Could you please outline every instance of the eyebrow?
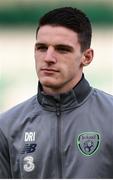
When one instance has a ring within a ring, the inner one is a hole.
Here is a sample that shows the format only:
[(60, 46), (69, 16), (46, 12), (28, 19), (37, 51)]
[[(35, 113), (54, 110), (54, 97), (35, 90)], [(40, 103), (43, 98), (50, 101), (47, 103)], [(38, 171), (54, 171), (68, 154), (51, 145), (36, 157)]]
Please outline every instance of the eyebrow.
[[(57, 49), (58, 48), (63, 48), (71, 52), (73, 52), (74, 48), (72, 46), (64, 44), (58, 44), (53, 46)], [(48, 44), (44, 43), (36, 43), (36, 45), (35, 43), (36, 47), (44, 46), (48, 47)]]
[(38, 47), (43, 46), (47, 46), (47, 44), (43, 43), (35, 43), (35, 46)]

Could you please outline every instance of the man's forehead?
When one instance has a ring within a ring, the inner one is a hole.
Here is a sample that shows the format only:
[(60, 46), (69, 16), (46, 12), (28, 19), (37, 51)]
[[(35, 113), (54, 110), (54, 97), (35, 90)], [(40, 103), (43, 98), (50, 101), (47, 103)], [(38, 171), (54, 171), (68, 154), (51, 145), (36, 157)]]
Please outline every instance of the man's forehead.
[(40, 27), (38, 32), (38, 36), (43, 34), (44, 35), (53, 35), (51, 34), (55, 35), (68, 36), (66, 35), (70, 36), (74, 36), (76, 37), (79, 35), (77, 33), (68, 28), (61, 26), (57, 26), (45, 25), (41, 27)]
[(52, 26), (46, 25), (41, 27), (40, 28), (37, 34), (37, 42), (44, 43), (49, 42), (47, 41), (51, 42), (56, 43), (60, 44), (58, 43), (62, 44), (63, 41), (63, 44), (68, 44), (66, 43), (74, 44), (78, 42), (78, 34), (75, 32), (67, 28), (60, 26)]

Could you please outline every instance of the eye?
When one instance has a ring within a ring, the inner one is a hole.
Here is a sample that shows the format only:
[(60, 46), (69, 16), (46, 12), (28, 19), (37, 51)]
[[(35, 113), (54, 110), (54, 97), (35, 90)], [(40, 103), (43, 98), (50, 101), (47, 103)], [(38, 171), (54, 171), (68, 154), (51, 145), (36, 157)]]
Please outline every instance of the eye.
[(44, 45), (40, 45), (36, 44), (35, 46), (37, 51), (45, 52), (48, 48), (46, 48), (48, 47)]
[(57, 46), (56, 49), (57, 51), (63, 54), (65, 54), (71, 52), (71, 49), (66, 46)]
[(62, 53), (66, 53), (70, 51), (69, 50), (65, 48), (57, 48), (58, 51)]

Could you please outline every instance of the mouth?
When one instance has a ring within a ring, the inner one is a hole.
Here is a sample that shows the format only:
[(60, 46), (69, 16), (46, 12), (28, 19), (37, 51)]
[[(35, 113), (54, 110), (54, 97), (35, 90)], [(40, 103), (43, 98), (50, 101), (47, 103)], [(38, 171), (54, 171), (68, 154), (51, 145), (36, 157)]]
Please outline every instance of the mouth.
[(54, 73), (59, 71), (53, 68), (41, 68), (41, 72), (42, 71), (46, 73)]

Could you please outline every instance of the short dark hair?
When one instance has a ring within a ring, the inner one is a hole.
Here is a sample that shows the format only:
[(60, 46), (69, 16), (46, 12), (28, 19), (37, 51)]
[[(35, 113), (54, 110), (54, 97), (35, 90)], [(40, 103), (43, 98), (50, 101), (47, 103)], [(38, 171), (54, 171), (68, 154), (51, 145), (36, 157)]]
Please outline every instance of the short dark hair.
[(88, 17), (80, 10), (76, 8), (68, 7), (61, 7), (63, 8), (58, 8), (51, 11), (50, 11), (40, 18), (39, 25), (37, 28), (36, 33), (36, 37), (39, 30), (41, 26), (47, 25), (56, 26), (62, 26), (72, 30), (78, 34), (78, 36), (79, 42), (81, 46), (81, 50), (82, 52), (88, 48), (90, 48), (92, 34), (92, 30), (90, 21)]

